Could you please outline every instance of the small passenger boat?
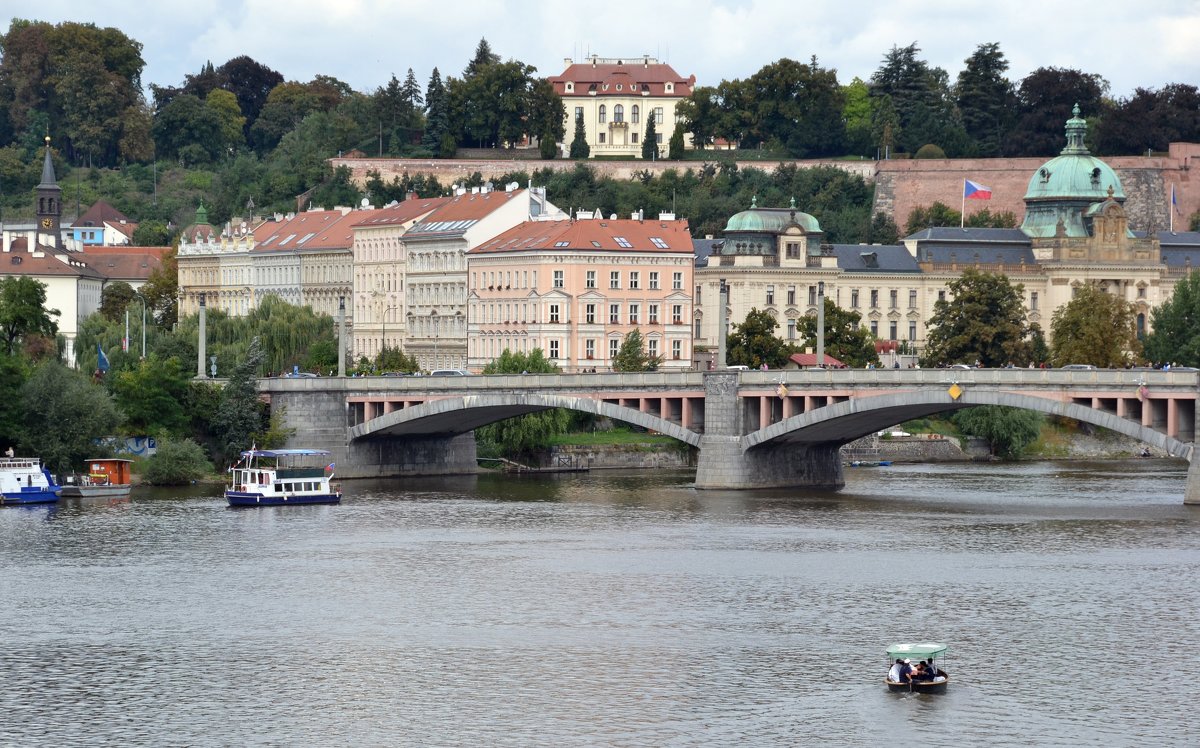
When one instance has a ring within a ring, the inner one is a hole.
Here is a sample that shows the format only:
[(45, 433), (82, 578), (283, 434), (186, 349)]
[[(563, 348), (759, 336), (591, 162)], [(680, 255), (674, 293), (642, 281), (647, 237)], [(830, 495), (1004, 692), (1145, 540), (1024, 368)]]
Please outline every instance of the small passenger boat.
[[(942, 668), (942, 663), (949, 648), (945, 644), (930, 642), (921, 643), (900, 643), (891, 645), (887, 650), (889, 673), (884, 679), (889, 691), (941, 694), (946, 692), (950, 677)], [(933, 680), (893, 680), (893, 674), (896, 670), (897, 661), (910, 664), (928, 659), (933, 665), (933, 670), (936, 676)]]
[(324, 450), (302, 449), (280, 449), (268, 450), (252, 449), (241, 453), (240, 461), (231, 470), (231, 482), (224, 492), (230, 506), (275, 506), (299, 504), (335, 504), (340, 502), (342, 496), (340, 488), (331, 483), (335, 464), (324, 465), (324, 459), (331, 453)]
[(82, 475), (68, 477), (61, 490), (61, 497), (88, 498), (123, 498), (129, 495), (132, 487), (131, 478), (132, 461), (128, 459), (110, 458), (97, 458), (86, 461), (87, 472)]
[(0, 504), (18, 504), (51, 503), (56, 502), (59, 497), (60, 487), (51, 474), (41, 463), (40, 458), (4, 457), (0, 460)]

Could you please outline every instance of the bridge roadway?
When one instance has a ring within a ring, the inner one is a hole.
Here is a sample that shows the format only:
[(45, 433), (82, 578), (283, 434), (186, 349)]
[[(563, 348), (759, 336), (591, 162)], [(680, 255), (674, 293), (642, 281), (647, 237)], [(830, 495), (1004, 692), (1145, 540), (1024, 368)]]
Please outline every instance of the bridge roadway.
[[(514, 416), (559, 407), (605, 416), (666, 434), (697, 448), (697, 488), (748, 488), (801, 486), (840, 488), (844, 483), (837, 449), (850, 441), (907, 420), (978, 405), (1007, 405), (1072, 418), (1134, 437), (1173, 456), (1192, 462), (1197, 416), (1199, 373), (1144, 370), (940, 369), (833, 370), (610, 373), (444, 377), (369, 377), (260, 380), (260, 390), (283, 415), (284, 426), (295, 430), (289, 446), (323, 448), (335, 452), (339, 475), (349, 477), (474, 472), (474, 428)], [(1186, 502), (1200, 504), (1200, 468), (1189, 471)]]

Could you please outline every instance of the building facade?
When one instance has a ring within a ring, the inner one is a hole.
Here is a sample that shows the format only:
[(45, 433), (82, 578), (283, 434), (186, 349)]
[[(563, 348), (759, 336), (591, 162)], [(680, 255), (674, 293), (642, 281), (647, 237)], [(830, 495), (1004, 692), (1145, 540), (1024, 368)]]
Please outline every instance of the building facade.
[(660, 369), (685, 369), (691, 367), (693, 250), (687, 222), (664, 213), (658, 220), (609, 219), (582, 212), (573, 220), (525, 222), (469, 251), (468, 330), (468, 366), (476, 372), (507, 350), (526, 353), (537, 347), (566, 372), (609, 371), (625, 337), (636, 329), (642, 334), (646, 355), (661, 359)]
[[(649, 56), (630, 58), (602, 58), (594, 55), (580, 63), (565, 59), (563, 74), (548, 78), (556, 93), (561, 97), (566, 111), (564, 155), (569, 151), (577, 120), (582, 120), (591, 156), (615, 156), (640, 157), (649, 117), (654, 119), (659, 157), (666, 155), (666, 146), (674, 131), (677, 121), (676, 108), (679, 102), (691, 95), (696, 80), (694, 75), (684, 79), (669, 65)], [(690, 135), (685, 134), (685, 147), (691, 147)]]

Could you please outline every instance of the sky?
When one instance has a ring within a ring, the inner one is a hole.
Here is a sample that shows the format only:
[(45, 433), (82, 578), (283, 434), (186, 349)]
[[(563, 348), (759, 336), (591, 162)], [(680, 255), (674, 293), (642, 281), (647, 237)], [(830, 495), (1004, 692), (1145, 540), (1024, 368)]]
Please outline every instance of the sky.
[(143, 84), (178, 85), (208, 61), (218, 65), (243, 53), (279, 72), (288, 80), (307, 81), (317, 74), (332, 75), (367, 93), (412, 69), (423, 89), (435, 65), (443, 76), (460, 76), (482, 37), (503, 60), (516, 59), (535, 67), (543, 77), (562, 73), (566, 58), (655, 56), (703, 86), (748, 77), (764, 66), (784, 57), (806, 62), (815, 54), (822, 66), (837, 69), (839, 82), (870, 78), (889, 49), (917, 42), (923, 60), (948, 72), (952, 82), (980, 43), (998, 42), (1010, 65), (1007, 77), (1015, 83), (1039, 67), (1073, 68), (1104, 77), (1114, 98), (1130, 97), (1136, 88), (1160, 88), (1169, 83), (1200, 84), (1200, 3), (1196, 0), (1112, 0), (968, 2), (961, 0), (724, 0), (655, 0), (626, 3), (514, 0), (288, 0), (157, 0), (40, 0), (37, 4), (0, 0), (0, 19), (27, 18), (57, 23), (70, 20), (115, 27), (143, 45)]

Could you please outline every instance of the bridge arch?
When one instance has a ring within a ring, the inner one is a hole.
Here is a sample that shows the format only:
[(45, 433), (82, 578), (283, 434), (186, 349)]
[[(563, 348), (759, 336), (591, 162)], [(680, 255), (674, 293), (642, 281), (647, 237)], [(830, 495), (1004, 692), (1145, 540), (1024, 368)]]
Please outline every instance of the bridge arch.
[(556, 408), (562, 408), (610, 418), (658, 432), (694, 447), (700, 447), (700, 434), (659, 417), (630, 408), (589, 398), (539, 394), (498, 393), (482, 395), (455, 396), (427, 401), (422, 404), (389, 413), (351, 428), (349, 434), (351, 442), (376, 436), (445, 435), (466, 433), (482, 426), (516, 416)]
[(806, 444), (833, 443), (844, 444), (895, 424), (937, 413), (984, 405), (999, 405), (1025, 409), (1082, 421), (1132, 437), (1166, 452), (1174, 457), (1192, 461), (1193, 446), (1161, 432), (1115, 415), (1076, 404), (1040, 397), (979, 389), (970, 389), (957, 400), (949, 400), (944, 390), (921, 391), (855, 398), (789, 418), (746, 435), (741, 440), (742, 451), (748, 451), (766, 444), (791, 443)]

